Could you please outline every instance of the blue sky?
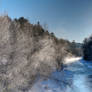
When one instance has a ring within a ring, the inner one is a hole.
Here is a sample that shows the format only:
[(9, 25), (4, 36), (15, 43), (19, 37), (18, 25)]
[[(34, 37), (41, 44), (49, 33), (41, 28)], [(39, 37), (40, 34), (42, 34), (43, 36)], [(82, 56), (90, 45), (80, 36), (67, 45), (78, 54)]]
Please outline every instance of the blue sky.
[(74, 40), (78, 42), (82, 42), (84, 38), (90, 36), (92, 33), (92, 0), (0, 0), (0, 13), (3, 14), (5, 12), (7, 12), (10, 17), (13, 18), (18, 17), (16, 18), (23, 16), (29, 19), (31, 23), (35, 23), (39, 20), (40, 21), (42, 25), (47, 24), (48, 24), (48, 28), (50, 32), (54, 32), (57, 37), (67, 39), (71, 41)]

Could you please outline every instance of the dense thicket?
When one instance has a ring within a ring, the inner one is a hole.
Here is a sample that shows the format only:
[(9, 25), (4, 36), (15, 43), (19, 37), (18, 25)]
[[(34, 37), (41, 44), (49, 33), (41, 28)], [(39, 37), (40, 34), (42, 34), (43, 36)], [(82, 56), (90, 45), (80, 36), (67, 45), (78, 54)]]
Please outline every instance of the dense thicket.
[(69, 56), (76, 55), (74, 56), (78, 56), (81, 54), (78, 54), (76, 44), (63, 39), (57, 39), (54, 34), (55, 33), (50, 33), (46, 30), (43, 29), (39, 22), (36, 24), (31, 24), (28, 20), (23, 17), (22, 17), (18, 19), (11, 20), (8, 16), (0, 16), (0, 92), (28, 92), (28, 91), (31, 87), (37, 77), (42, 76), (48, 77), (50, 73), (57, 69), (60, 69), (62, 65), (64, 57)]
[(92, 36), (90, 36), (90, 37), (85, 39), (83, 45), (83, 57), (85, 60), (92, 61)]

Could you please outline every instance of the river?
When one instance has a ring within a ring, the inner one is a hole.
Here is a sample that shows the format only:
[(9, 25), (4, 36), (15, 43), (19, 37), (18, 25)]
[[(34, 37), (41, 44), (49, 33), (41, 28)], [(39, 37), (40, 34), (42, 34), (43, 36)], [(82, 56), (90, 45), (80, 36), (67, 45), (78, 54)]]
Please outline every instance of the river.
[(40, 80), (35, 83), (32, 88), (29, 92), (92, 92), (92, 62), (88, 62), (81, 59), (79, 60), (74, 59), (77, 61), (69, 63), (68, 63), (64, 65), (64, 69), (61, 71), (57, 71), (53, 73), (52, 74), (48, 80)]

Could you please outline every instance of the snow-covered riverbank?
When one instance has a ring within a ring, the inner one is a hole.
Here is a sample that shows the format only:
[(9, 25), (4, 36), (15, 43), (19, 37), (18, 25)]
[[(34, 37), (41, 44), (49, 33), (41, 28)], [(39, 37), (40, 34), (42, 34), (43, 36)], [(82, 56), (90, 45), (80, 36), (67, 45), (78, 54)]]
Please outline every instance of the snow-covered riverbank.
[[(78, 68), (79, 71), (84, 70), (81, 68), (83, 68), (82, 66), (84, 65), (80, 64), (81, 59), (80, 57), (74, 58), (74, 57), (72, 58), (66, 58), (66, 64), (65, 62), (66, 66), (68, 67), (65, 67), (63, 71), (57, 71), (53, 73), (52, 74), (48, 80), (41, 80), (41, 79), (39, 80), (34, 84), (29, 92), (82, 92), (83, 89), (82, 88), (86, 86), (83, 84), (85, 81), (85, 77), (81, 78), (83, 76), (79, 76), (80, 77), (79, 78), (75, 78), (78, 77), (78, 76), (75, 76), (74, 72), (76, 72)], [(81, 83), (81, 86), (78, 86), (78, 82)], [(74, 64), (74, 65), (71, 63), (74, 63), (73, 62), (78, 64)], [(67, 66), (67, 64), (72, 64), (73, 65), (69, 65)], [(77, 61), (80, 63), (75, 62)], [(89, 92), (91, 91), (86, 91)], [(87, 90), (86, 88), (85, 90)], [(82, 79), (84, 80), (81, 80)]]
[(75, 62), (80, 60), (81, 59), (83, 58), (81, 57), (66, 57), (64, 60), (64, 64), (67, 64)]
[(79, 58), (72, 58), (69, 60), (68, 58), (67, 60), (69, 64), (67, 64), (65, 65), (63, 70), (61, 71), (57, 71), (53, 73), (52, 74), (48, 79), (49, 80), (41, 80), (41, 79), (36, 82), (33, 86), (31, 90), (28, 92), (91, 92), (92, 88), (92, 65), (91, 61), (90, 63), (83, 60)]

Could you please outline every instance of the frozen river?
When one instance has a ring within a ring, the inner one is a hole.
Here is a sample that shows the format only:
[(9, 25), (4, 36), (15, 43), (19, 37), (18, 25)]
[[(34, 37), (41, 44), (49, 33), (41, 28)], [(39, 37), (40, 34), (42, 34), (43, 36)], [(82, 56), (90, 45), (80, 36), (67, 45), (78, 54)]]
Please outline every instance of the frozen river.
[(48, 80), (40, 81), (42, 80), (37, 81), (33, 86), (31, 90), (28, 92), (92, 92), (92, 62), (87, 62), (81, 59), (79, 60), (78, 60), (75, 62), (70, 63), (65, 65), (63, 71), (57, 71), (52, 74)]

